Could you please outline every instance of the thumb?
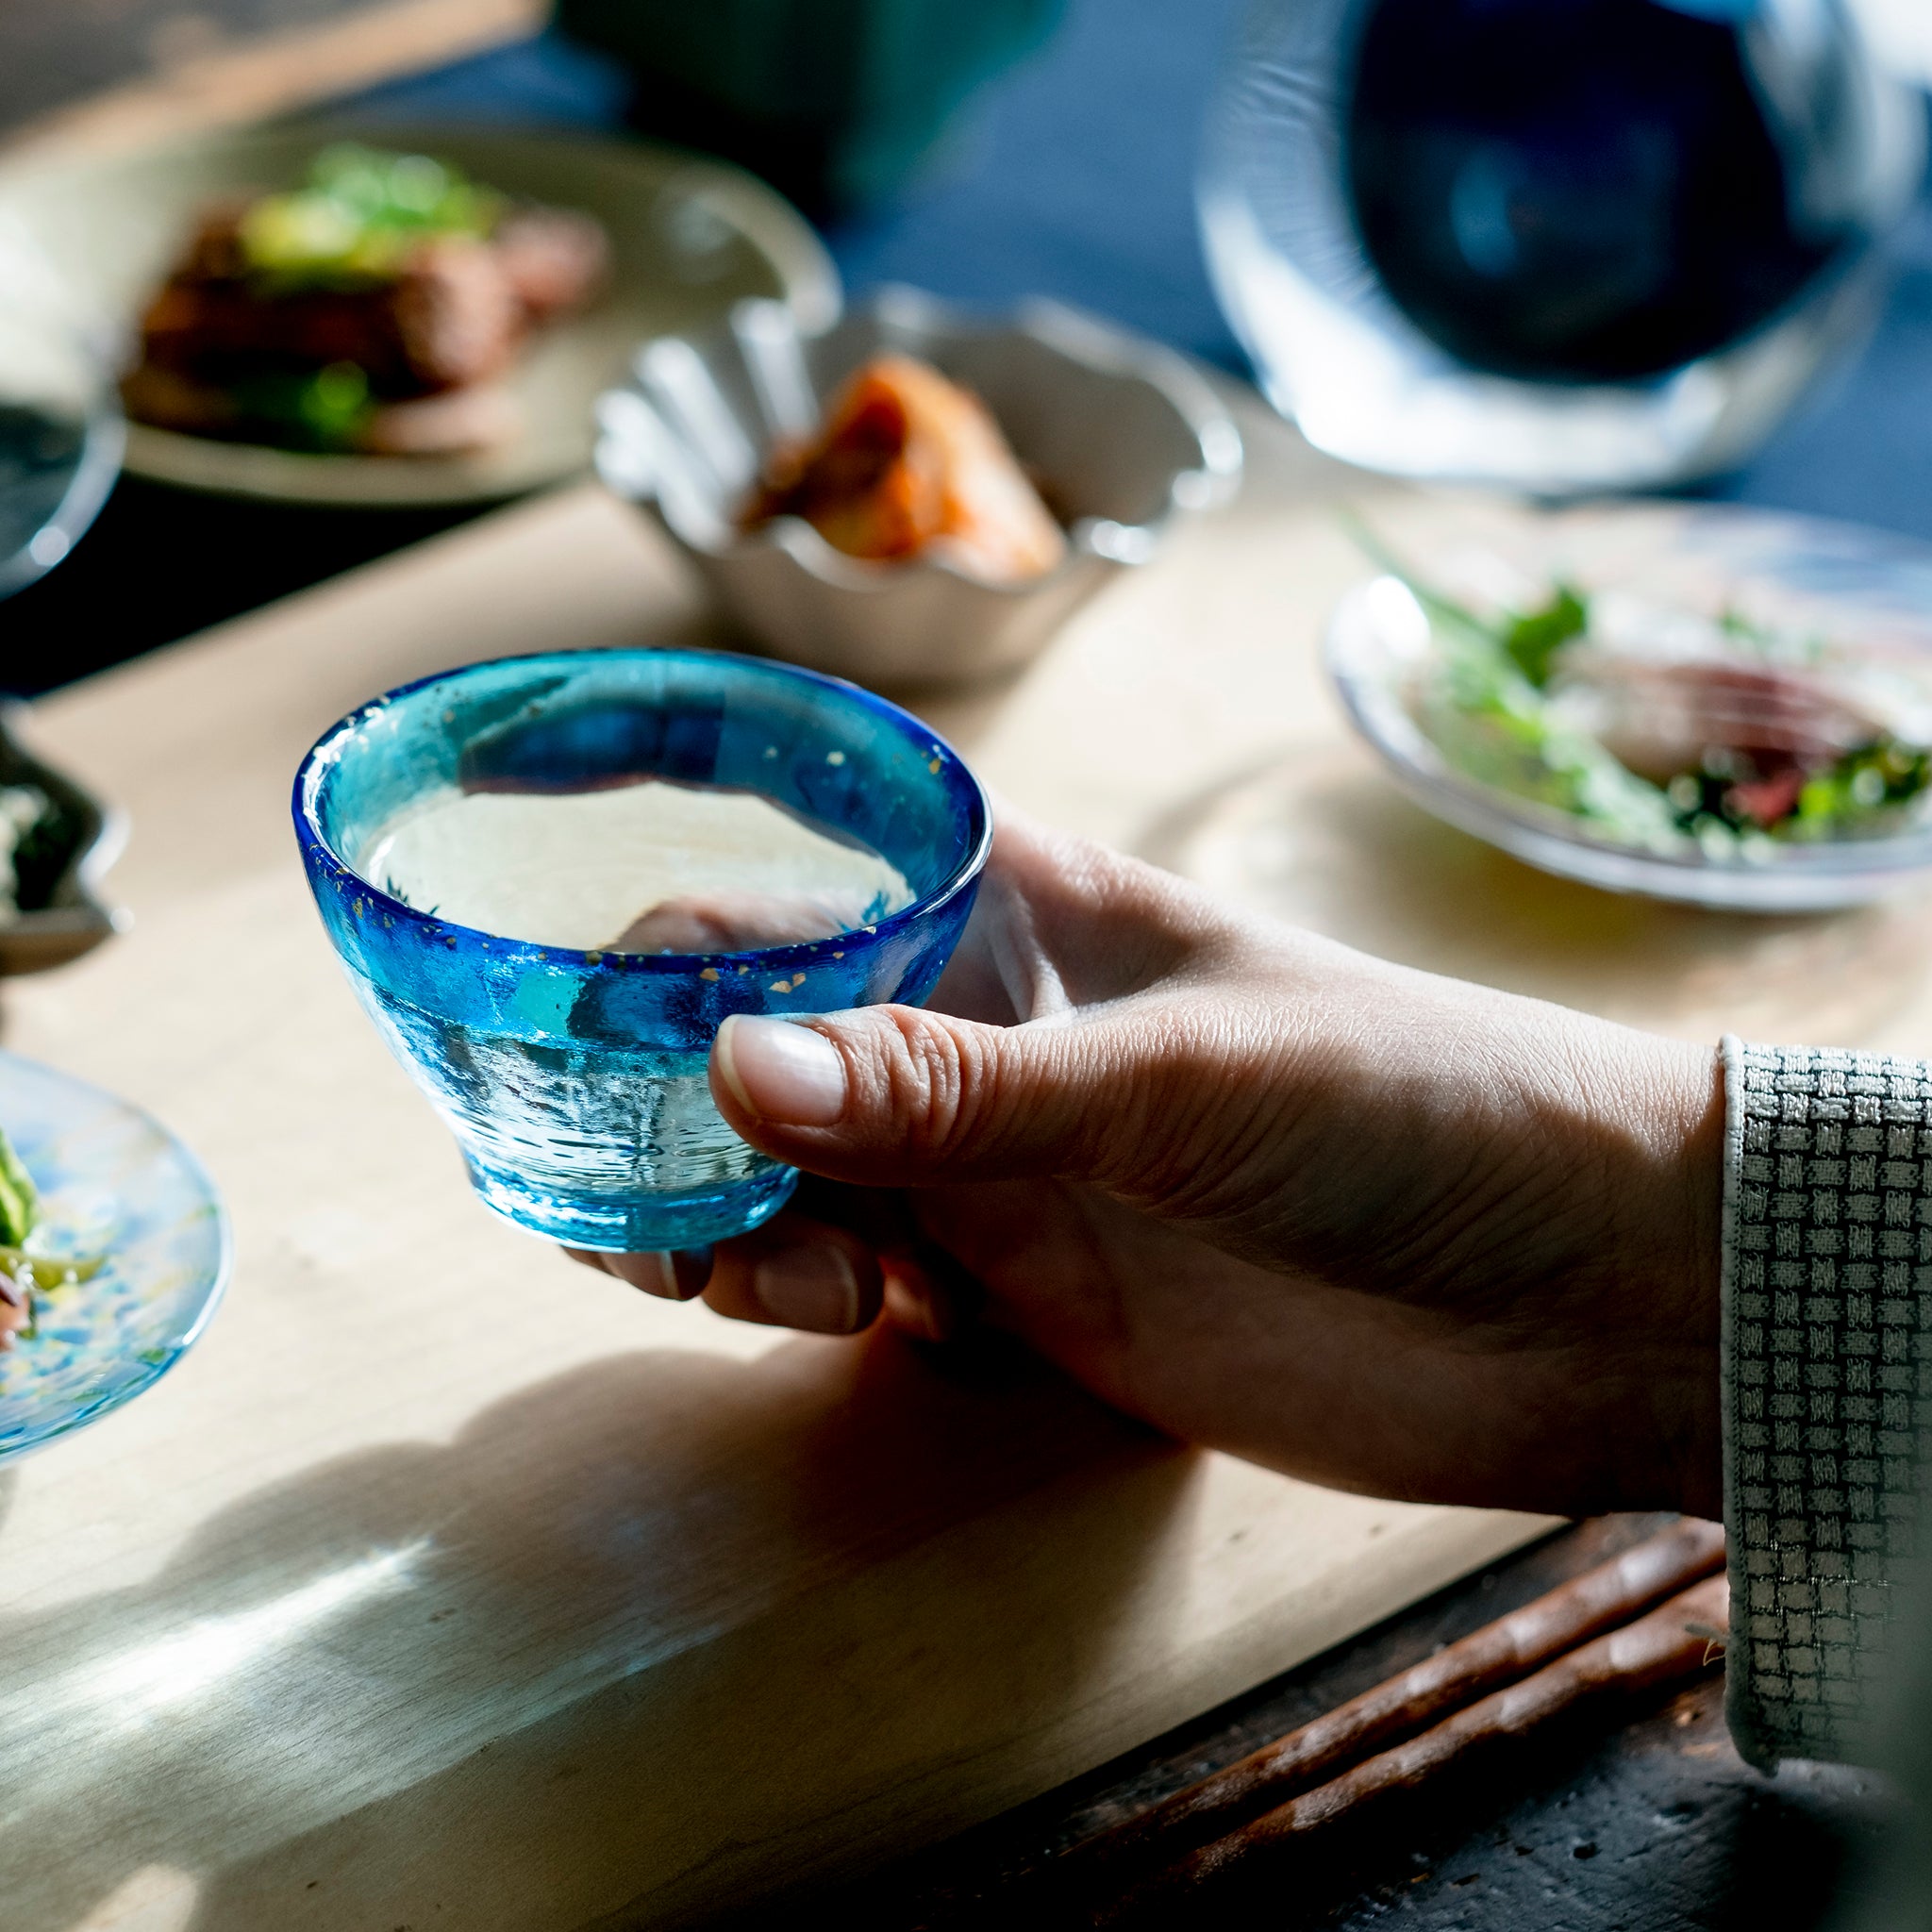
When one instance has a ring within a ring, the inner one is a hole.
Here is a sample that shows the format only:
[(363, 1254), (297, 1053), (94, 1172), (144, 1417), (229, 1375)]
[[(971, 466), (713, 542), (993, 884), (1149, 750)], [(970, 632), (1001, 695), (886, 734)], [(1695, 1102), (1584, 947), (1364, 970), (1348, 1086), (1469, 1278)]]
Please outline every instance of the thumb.
[(813, 1173), (862, 1185), (901, 1186), (1034, 1176), (1062, 1176), (1108, 1184), (1147, 1154), (1155, 1069), (1130, 1047), (1124, 1029), (1104, 1020), (1050, 1021), (1017, 1026), (986, 1025), (925, 1009), (883, 1005), (796, 1022), (741, 1015), (725, 1020), (712, 1050), (710, 1073), (712, 1095), (731, 1126), (758, 1149)]

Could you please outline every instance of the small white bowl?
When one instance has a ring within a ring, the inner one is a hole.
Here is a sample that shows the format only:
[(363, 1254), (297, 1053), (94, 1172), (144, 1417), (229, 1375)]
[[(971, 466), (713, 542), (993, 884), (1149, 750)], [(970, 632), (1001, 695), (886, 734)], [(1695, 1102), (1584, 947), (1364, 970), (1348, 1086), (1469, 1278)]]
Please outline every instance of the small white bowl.
[[(791, 311), (772, 301), (739, 303), (724, 330), (695, 339), (669, 335), (647, 343), (635, 358), (633, 384), (599, 399), (597, 469), (613, 491), (647, 508), (695, 564), (730, 617), (774, 656), (866, 683), (908, 686), (966, 683), (1022, 664), (1118, 570), (1150, 558), (1173, 512), (1224, 502), (1240, 487), (1241, 435), (1205, 380), (1177, 355), (1047, 301), (1029, 302), (1003, 322), (971, 319), (915, 291), (893, 287), (824, 334), (804, 339)], [(747, 533), (735, 521), (774, 443), (810, 436), (826, 399), (855, 368), (887, 350), (920, 356), (981, 398), (1069, 527), (1066, 558), (1045, 575), (1016, 585), (987, 584), (941, 559), (870, 562), (835, 551), (808, 522), (787, 515)]]

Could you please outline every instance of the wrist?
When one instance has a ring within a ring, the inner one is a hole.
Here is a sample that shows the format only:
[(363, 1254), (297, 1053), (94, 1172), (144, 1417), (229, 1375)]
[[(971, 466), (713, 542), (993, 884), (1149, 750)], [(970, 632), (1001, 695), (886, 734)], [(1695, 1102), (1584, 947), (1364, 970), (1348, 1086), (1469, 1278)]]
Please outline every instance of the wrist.
[(1622, 1241), (1644, 1287), (1640, 1302), (1658, 1367), (1653, 1401), (1655, 1436), (1660, 1457), (1658, 1498), (1691, 1514), (1718, 1519), (1723, 1507), (1723, 1421), (1720, 1357), (1725, 1107), (1723, 1064), (1715, 1049), (1658, 1039), (1652, 1041), (1635, 1088), (1641, 1130), (1652, 1147), (1648, 1187), (1633, 1190), (1624, 1206)]

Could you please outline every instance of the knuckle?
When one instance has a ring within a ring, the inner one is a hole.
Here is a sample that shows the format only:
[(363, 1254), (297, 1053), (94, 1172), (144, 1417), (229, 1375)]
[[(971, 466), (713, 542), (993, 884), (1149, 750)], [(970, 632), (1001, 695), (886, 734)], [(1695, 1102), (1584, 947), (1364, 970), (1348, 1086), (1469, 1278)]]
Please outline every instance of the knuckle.
[(879, 1085), (871, 1109), (895, 1144), (928, 1159), (943, 1159), (970, 1141), (985, 1110), (988, 1057), (976, 1027), (917, 1009), (891, 1007), (874, 1009), (879, 1050), (872, 1065)]

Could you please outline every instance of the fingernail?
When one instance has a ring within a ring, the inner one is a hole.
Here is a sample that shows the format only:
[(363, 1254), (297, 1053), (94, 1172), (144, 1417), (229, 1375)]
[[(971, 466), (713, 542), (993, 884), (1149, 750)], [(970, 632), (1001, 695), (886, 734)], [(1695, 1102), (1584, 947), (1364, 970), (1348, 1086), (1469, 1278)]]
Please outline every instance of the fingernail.
[(673, 1257), (667, 1253), (650, 1252), (605, 1253), (601, 1258), (607, 1273), (646, 1293), (662, 1298), (680, 1300), (689, 1298), (680, 1288)]
[(808, 1027), (783, 1021), (734, 1014), (721, 1027), (714, 1051), (719, 1072), (730, 1094), (748, 1111), (775, 1124), (800, 1126), (827, 1126), (841, 1119), (847, 1099), (844, 1059), (827, 1040)]
[(713, 1266), (713, 1248), (706, 1244), (675, 1250), (670, 1256), (678, 1299), (690, 1299), (701, 1294), (708, 1284)]
[(858, 1290), (851, 1263), (842, 1251), (826, 1243), (782, 1250), (760, 1260), (754, 1274), (754, 1291), (760, 1305), (773, 1320), (788, 1326), (822, 1332), (848, 1333), (856, 1326), (858, 1315)]

